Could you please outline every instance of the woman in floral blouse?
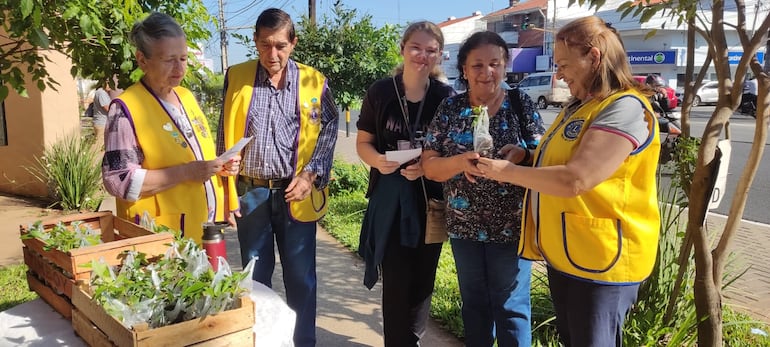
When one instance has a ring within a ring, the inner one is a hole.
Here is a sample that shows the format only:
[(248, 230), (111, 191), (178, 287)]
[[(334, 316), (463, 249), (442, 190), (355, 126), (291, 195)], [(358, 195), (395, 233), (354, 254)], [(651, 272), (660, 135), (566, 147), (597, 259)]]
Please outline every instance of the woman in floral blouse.
[(530, 289), (531, 263), (518, 257), (517, 248), (520, 232), (521, 210), (524, 191), (521, 187), (473, 177), (479, 175), (474, 163), (481, 157), (473, 151), (474, 125), (479, 107), (486, 106), (490, 118), (489, 129), (494, 145), (491, 155), (496, 158), (504, 158), (498, 151), (506, 144), (517, 144), (523, 148), (508, 152), (507, 159), (522, 165), (531, 165), (531, 160), (524, 148), (534, 148), (544, 132), (543, 123), (530, 98), (517, 90), (506, 91), (501, 87), (509, 58), (506, 43), (495, 33), (486, 31), (473, 34), (463, 44), (458, 54), (458, 69), (469, 87), (468, 92), (446, 99), (439, 107), (427, 134), (423, 163), (426, 177), (442, 183), (447, 203), (447, 223), (463, 303), (462, 313), (465, 329), (466, 346), (492, 346), (496, 337), (499, 346), (529, 346), (531, 342), (529, 287)]

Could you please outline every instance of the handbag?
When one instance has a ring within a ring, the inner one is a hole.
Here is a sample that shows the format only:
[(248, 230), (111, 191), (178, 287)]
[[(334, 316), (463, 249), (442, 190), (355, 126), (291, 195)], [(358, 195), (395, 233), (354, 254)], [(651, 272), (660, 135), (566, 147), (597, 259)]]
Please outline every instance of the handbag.
[(446, 212), (446, 208), (445, 201), (427, 197), (427, 193), (425, 187), (424, 178), (421, 177), (423, 187), (423, 191), (426, 202), (426, 219), (425, 244), (442, 243), (448, 239)]

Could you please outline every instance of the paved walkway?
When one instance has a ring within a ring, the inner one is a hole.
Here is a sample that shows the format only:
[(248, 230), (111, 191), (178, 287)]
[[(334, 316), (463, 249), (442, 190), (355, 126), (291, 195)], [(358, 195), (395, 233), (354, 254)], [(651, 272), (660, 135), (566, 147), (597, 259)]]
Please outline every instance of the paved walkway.
[[(318, 274), (319, 278), (317, 331), (318, 337), (318, 346), (382, 346), (381, 310), (380, 306), (381, 288), (379, 283), (371, 292), (362, 285), (363, 265), (360, 258), (342, 246), (325, 231), (318, 229)], [(770, 234), (770, 226), (743, 221), (732, 248), (737, 252), (733, 268), (739, 269), (748, 267), (748, 271), (725, 292), (726, 301), (734, 306), (770, 323)], [(22, 262), (22, 244), (18, 237), (18, 226), (55, 215), (56, 211), (44, 209), (41, 204), (22, 199), (0, 195), (0, 220), (5, 221), (0, 228), (0, 236), (5, 242), (0, 243), (0, 266)], [(463, 346), (459, 340), (441, 328), (435, 321), (431, 320), (424, 341), (424, 346)], [(355, 136), (347, 137), (341, 131), (337, 146), (337, 158), (353, 162), (360, 161), (355, 153)], [(231, 264), (240, 264), (237, 243), (234, 233), (228, 233), (228, 257)], [(724, 222), (724, 217), (709, 215), (710, 230), (720, 230)], [(281, 292), (280, 267), (278, 265), (274, 282), (276, 291)], [(109, 199), (103, 204), (102, 209), (114, 209), (114, 200)]]

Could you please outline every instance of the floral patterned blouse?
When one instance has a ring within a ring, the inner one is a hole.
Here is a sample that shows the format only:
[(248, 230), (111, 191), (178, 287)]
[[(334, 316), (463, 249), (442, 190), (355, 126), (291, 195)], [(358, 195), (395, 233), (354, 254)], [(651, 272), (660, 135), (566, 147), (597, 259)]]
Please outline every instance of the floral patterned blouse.
[[(523, 196), (526, 189), (521, 187), (477, 177), (477, 183), (471, 183), (461, 173), (442, 183), (447, 205), (447, 218), (449, 237), (495, 243), (517, 244), (519, 239)], [(542, 119), (538, 113), (532, 100), (524, 93), (509, 91), (496, 115), (490, 115), (490, 127), (489, 131), (494, 143), (494, 158), (503, 159), (497, 152), (506, 144), (516, 144), (530, 148), (536, 147), (545, 130)], [(437, 151), (442, 157), (449, 157), (473, 150), (473, 115), (467, 93), (445, 99), (439, 107), (426, 135), (425, 149)], [(515, 104), (510, 101), (518, 93), (521, 109), (518, 113), (513, 110)]]

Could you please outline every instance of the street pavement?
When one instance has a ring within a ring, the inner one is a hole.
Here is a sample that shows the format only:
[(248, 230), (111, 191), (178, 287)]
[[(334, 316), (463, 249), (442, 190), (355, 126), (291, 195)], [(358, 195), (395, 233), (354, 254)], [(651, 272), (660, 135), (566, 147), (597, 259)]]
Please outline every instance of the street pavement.
[[(370, 292), (363, 285), (363, 262), (357, 255), (342, 246), (325, 231), (319, 228), (317, 266), (319, 279), (317, 333), (319, 346), (383, 346), (380, 302), (382, 286), (378, 283)], [(725, 301), (740, 311), (749, 313), (756, 318), (770, 323), (770, 251), (770, 225), (742, 220), (731, 248), (736, 254), (729, 268), (734, 274), (746, 270), (745, 274), (734, 282), (725, 292)], [(40, 207), (40, 203), (27, 199), (0, 195), (0, 220), (6, 221), (0, 228), (0, 235), (6, 242), (0, 243), (0, 266), (23, 262), (18, 226), (28, 224), (36, 220), (54, 216), (59, 212)], [(462, 342), (439, 326), (437, 322), (430, 319), (423, 346), (462, 346)], [(336, 150), (336, 158), (352, 162), (360, 162), (355, 152), (355, 132), (346, 137), (344, 131), (339, 134)], [(235, 269), (240, 267), (237, 240), (233, 232), (226, 235), (228, 259)], [(720, 234), (726, 218), (719, 215), (709, 214), (707, 225), (711, 234)], [(283, 289), (279, 264), (273, 281), (276, 292), (283, 296)], [(108, 198), (102, 205), (102, 210), (114, 210), (114, 199)]]

